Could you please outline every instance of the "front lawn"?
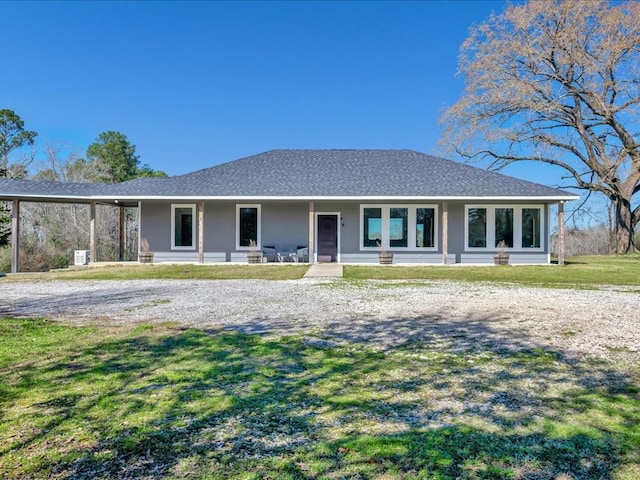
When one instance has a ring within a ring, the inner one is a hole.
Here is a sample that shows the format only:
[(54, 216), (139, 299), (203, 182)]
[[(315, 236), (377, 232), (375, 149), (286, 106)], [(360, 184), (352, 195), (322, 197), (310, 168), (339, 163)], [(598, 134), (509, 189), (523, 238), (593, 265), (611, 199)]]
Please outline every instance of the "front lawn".
[(227, 265), (167, 264), (154, 264), (140, 265), (135, 263), (131, 265), (122, 264), (85, 268), (75, 268), (38, 273), (27, 273), (5, 277), (1, 281), (67, 280), (120, 280), (143, 279), (194, 279), (217, 280), (240, 279), (281, 280), (290, 280), (302, 278), (310, 266), (309, 264), (275, 264), (241, 265), (237, 264)]
[(575, 286), (590, 287), (599, 285), (640, 286), (640, 255), (631, 254), (627, 255), (613, 255), (578, 257), (568, 259), (565, 265), (511, 266), (415, 266), (364, 266), (344, 265), (344, 277), (350, 279), (368, 279), (391, 280), (406, 279), (476, 281), (487, 281), (503, 283), (516, 283), (525, 285), (547, 287), (558, 287)]
[(378, 353), (364, 345), (321, 338), (264, 338), (226, 331), (206, 331), (182, 328), (170, 324), (127, 327), (70, 327), (43, 320), (0, 318), (0, 478), (25, 479), (176, 479), (180, 478), (233, 479), (596, 479), (640, 479), (640, 381), (637, 372), (594, 360), (568, 360), (550, 349), (517, 350), (504, 345), (488, 344), (471, 348), (453, 338), (434, 338), (428, 345), (412, 343)]

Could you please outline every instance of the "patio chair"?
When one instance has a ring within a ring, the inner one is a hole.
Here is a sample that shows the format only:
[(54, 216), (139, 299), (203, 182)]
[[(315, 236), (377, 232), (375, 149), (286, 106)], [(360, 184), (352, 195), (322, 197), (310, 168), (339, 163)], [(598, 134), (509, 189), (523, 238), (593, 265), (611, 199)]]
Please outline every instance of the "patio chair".
[(278, 260), (278, 256), (277, 251), (275, 246), (269, 245), (264, 245), (262, 248), (263, 262), (277, 262)]
[(297, 246), (296, 251), (296, 261), (305, 263), (309, 262), (309, 250), (308, 246)]

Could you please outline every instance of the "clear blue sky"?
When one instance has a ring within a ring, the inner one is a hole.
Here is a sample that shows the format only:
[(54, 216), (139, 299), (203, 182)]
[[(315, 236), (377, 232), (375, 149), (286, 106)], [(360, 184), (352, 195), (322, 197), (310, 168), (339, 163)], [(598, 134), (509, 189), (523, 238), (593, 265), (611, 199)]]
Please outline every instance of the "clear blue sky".
[[(0, 29), (3, 39), (3, 73), (0, 77), (0, 108), (11, 108), (23, 118), (26, 128), (39, 132), (38, 146), (63, 142), (81, 155), (103, 130), (122, 131), (136, 147), (141, 161), (172, 176), (276, 148), (408, 148), (436, 155), (441, 132), (437, 123), (443, 108), (455, 102), (462, 92), (462, 80), (456, 76), (458, 50), (470, 26), (505, 8), (507, 2), (483, 0), (449, 1), (428, 0), (404, 2), (393, 1), (315, 2), (304, 1), (178, 2), (0, 2)], [(523, 164), (504, 173), (552, 185), (560, 184), (559, 173), (538, 164)]]

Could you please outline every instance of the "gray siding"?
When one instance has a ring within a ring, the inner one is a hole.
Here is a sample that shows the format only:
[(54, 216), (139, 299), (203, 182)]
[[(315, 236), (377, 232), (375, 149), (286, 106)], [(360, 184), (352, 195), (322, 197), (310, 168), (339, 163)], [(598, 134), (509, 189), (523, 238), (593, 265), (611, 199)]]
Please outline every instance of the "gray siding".
[(303, 246), (308, 246), (309, 230), (308, 224), (309, 212), (309, 206), (307, 202), (287, 203), (289, 202), (264, 202), (262, 205), (262, 245), (274, 245), (280, 249), (285, 250), (290, 250), (295, 249), (298, 245)]
[[(205, 202), (204, 207), (204, 246), (205, 252), (211, 251), (218, 252), (230, 252), (235, 246), (235, 241), (236, 223), (235, 219), (236, 211), (236, 202)], [(227, 254), (227, 261), (229, 259)]]
[[(549, 263), (547, 254), (543, 253), (510, 253), (509, 263), (513, 265), (545, 264)], [(466, 253), (462, 255), (461, 263), (466, 264), (493, 264), (494, 262), (492, 253)]]
[(140, 213), (140, 239), (146, 238), (149, 243), (150, 250), (156, 252), (166, 252), (171, 251), (171, 204), (166, 202), (160, 202), (149, 201), (141, 203)]
[[(280, 250), (288, 251), (309, 243), (309, 201), (270, 201), (266, 202), (242, 202), (248, 204), (261, 204), (261, 221), (262, 245), (274, 245)], [(236, 247), (236, 205), (240, 202), (224, 201), (211, 201), (204, 204), (204, 238), (205, 262), (237, 261), (245, 258), (246, 250), (238, 251)], [(148, 240), (152, 251), (156, 252), (156, 261), (179, 261), (198, 262), (197, 248), (193, 250), (171, 250), (171, 201), (144, 201), (140, 210), (141, 237)], [(314, 213), (339, 213), (339, 224), (340, 260), (345, 263), (377, 263), (376, 252), (361, 250), (359, 245), (360, 227), (360, 203), (377, 204), (382, 202), (346, 202), (314, 201)], [(493, 263), (492, 252), (465, 251), (465, 202), (449, 201), (448, 206), (449, 217), (448, 240), (448, 262), (475, 263)], [(442, 203), (438, 203), (438, 241), (436, 250), (426, 251), (406, 251), (389, 249), (395, 254), (394, 263), (442, 264)], [(545, 216), (543, 242), (544, 252), (511, 252), (512, 263), (548, 263), (549, 244), (550, 208), (545, 205), (544, 212)], [(476, 204), (504, 204), (504, 202), (472, 202)], [(181, 204), (198, 204), (186, 201)], [(397, 201), (398, 206), (407, 204)], [(197, 212), (193, 222), (197, 222)]]
[[(449, 219), (448, 224), (448, 255), (455, 255), (459, 263), (461, 254), (464, 253), (465, 240), (464, 225), (466, 220), (464, 211), (466, 210), (463, 202), (448, 202), (448, 215)], [(442, 243), (440, 243), (440, 252), (441, 248)], [(440, 228), (442, 231), (442, 224)]]

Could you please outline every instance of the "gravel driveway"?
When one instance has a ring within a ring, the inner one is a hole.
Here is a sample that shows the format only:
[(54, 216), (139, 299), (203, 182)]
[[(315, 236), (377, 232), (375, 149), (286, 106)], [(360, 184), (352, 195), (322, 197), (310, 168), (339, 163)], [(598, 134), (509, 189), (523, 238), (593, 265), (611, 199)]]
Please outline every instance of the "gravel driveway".
[(552, 348), (573, 357), (595, 356), (631, 362), (640, 361), (640, 295), (638, 291), (624, 292), (625, 288), (605, 288), (596, 290), (549, 289), (450, 282), (351, 282), (329, 279), (303, 279), (291, 281), (234, 280), (214, 281), (154, 280), (104, 281), (0, 282), (0, 316), (48, 317), (55, 320), (78, 324), (97, 322), (118, 325), (155, 321), (170, 321), (193, 327), (217, 329), (236, 329), (244, 332), (276, 335), (304, 333), (315, 341), (348, 341), (366, 342), (375, 348), (384, 349), (411, 341), (428, 342), (456, 349), (465, 349), (484, 344), (511, 349), (537, 347)]

